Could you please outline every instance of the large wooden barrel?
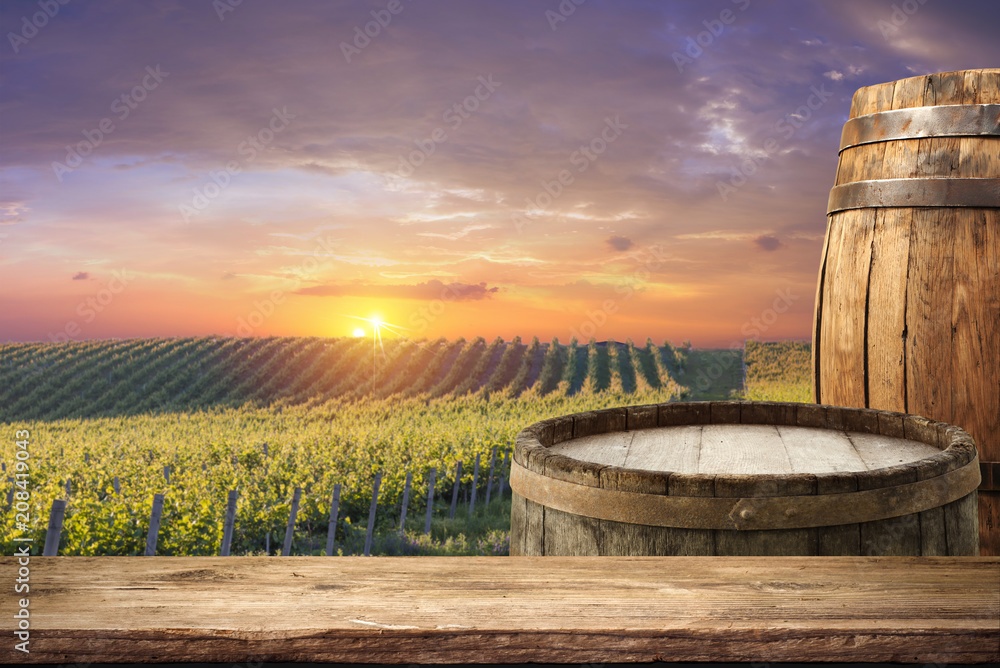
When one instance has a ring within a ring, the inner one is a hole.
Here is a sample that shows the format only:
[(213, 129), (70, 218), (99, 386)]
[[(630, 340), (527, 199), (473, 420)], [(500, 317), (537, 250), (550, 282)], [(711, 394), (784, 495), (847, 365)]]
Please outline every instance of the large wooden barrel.
[(814, 390), (816, 403), (874, 408), (920, 415), (961, 426), (973, 437), (980, 451), (982, 480), (979, 515), (982, 555), (1000, 555), (1000, 202), (1000, 68), (928, 75), (862, 88), (855, 94), (848, 122), (844, 126), (836, 180), (830, 196), (827, 233), (818, 282), (813, 339)]
[(940, 555), (973, 556), (979, 553), (976, 513), (976, 488), (981, 480), (975, 446), (968, 434), (955, 426), (899, 413), (808, 404), (756, 402), (689, 402), (611, 409), (548, 419), (525, 428), (517, 438), (512, 466), (511, 554), (576, 556), (761, 555)]

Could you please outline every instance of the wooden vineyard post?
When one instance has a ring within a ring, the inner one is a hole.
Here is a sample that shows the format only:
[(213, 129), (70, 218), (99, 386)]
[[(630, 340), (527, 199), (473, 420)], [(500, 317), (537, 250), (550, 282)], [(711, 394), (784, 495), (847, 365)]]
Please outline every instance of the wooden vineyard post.
[(7, 496), (6, 503), (8, 510), (11, 506), (13, 501), (13, 496), (15, 488), (15, 477), (8, 477), (7, 480), (11, 484), (11, 488), (8, 491)]
[(332, 502), (331, 506), (326, 547), (326, 556), (332, 556), (333, 554), (335, 537), (339, 508), (341, 490), (341, 486), (338, 482), (334, 487)]
[(290, 552), (299, 503), (302, 491), (301, 487), (296, 487), (294, 491), (293, 496), (290, 513), (286, 530), (282, 552), (282, 556), (290, 556)]
[(120, 495), (120, 484), (118, 476), (114, 476), (113, 481), (113, 488), (116, 495)]
[(497, 451), (495, 445), (492, 450), (489, 471), (487, 479), (486, 494), (484, 503), (488, 506), (491, 496), (492, 487)]
[(456, 466), (456, 473), (449, 515), (449, 519), (453, 519), (455, 514), (462, 472), (462, 462), (460, 460)]
[(401, 514), (399, 523), (399, 527), (401, 534), (405, 529), (405, 522), (411, 485), (412, 473), (408, 471), (406, 476), (402, 504)]
[(43, 552), (43, 556), (57, 556), (59, 545), (64, 516), (66, 501), (57, 499), (53, 501), (50, 513), (50, 517)]
[(164, 500), (164, 495), (162, 493), (154, 495), (144, 556), (154, 556), (156, 548)]
[(425, 534), (430, 534), (432, 516), (433, 512), (435, 479), (436, 473), (436, 468), (430, 468), (427, 502), (427, 508), (425, 524)]
[(166, 484), (170, 484), (170, 469), (169, 465), (165, 465), (163, 469), (163, 472)]
[(382, 472), (376, 474), (374, 482), (366, 535), (364, 550), (364, 556), (370, 556), (370, 551), (373, 535), (378, 495), (382, 476)]
[(224, 532), (222, 544), (220, 552), (221, 556), (230, 556), (230, 552), (231, 542), (234, 526), (238, 494), (238, 490), (230, 490), (228, 494), (227, 510), (224, 522)]
[(71, 483), (70, 479), (67, 479), (65, 484), (65, 488), (67, 499), (71, 494)]
[(505, 453), (503, 463), (500, 474), (499, 487), (499, 494), (501, 498), (504, 496), (505, 488), (505, 484), (507, 480), (507, 476), (509, 475), (509, 453)]
[(474, 470), (469, 507), (469, 515), (472, 516), (474, 509), (478, 482), (478, 478), (480, 463), (480, 454), (477, 453), (474, 466)]

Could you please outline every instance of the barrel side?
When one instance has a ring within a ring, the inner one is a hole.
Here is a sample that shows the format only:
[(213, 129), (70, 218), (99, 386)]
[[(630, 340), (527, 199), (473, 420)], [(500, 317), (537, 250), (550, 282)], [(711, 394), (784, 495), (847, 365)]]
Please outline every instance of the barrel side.
[[(1000, 462), (1000, 209), (940, 208), (868, 208), (833, 213), (829, 219), (817, 296), (814, 329), (814, 391), (817, 402), (920, 414), (964, 427), (976, 439), (983, 462)], [(886, 178), (1000, 178), (1000, 137), (931, 137), (871, 143), (845, 149), (841, 155), (835, 184)], [(852, 106), (852, 117), (883, 111), (924, 106), (1000, 103), (1000, 70), (975, 70), (911, 78), (858, 90)], [(980, 512), (979, 525), (983, 555), (1000, 555), (1000, 492), (985, 489), (979, 494)]]

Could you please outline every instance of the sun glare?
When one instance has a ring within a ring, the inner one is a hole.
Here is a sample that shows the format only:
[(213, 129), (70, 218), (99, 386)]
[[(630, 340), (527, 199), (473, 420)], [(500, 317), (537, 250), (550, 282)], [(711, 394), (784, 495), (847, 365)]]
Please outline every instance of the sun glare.
[(365, 333), (363, 329), (359, 328), (356, 328), (353, 333), (354, 337), (364, 337)]

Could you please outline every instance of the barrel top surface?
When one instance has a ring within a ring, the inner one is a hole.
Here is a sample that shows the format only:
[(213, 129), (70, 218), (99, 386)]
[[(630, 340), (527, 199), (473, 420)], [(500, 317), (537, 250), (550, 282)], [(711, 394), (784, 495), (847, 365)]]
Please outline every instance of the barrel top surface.
[(673, 426), (606, 433), (572, 439), (550, 447), (552, 453), (595, 464), (658, 472), (714, 474), (790, 474), (870, 471), (915, 462), (940, 453), (940, 448), (919, 441), (876, 434), (781, 425), (731, 424)]

